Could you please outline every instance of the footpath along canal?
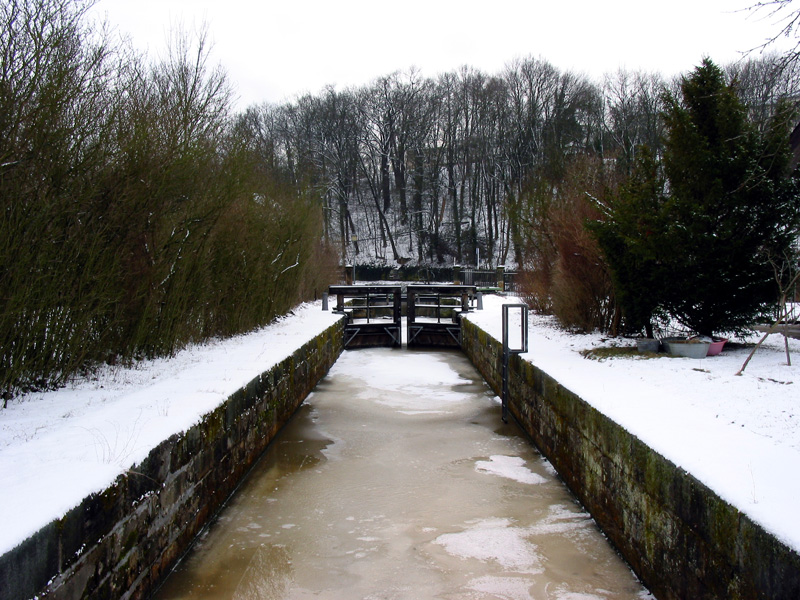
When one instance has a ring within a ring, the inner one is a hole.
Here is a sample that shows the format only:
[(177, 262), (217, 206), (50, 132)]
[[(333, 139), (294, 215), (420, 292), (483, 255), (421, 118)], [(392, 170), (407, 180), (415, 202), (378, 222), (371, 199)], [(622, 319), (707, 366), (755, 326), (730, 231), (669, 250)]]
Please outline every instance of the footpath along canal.
[(159, 600), (185, 598), (287, 599), (463, 599), (544, 600), (641, 599), (652, 598), (610, 546), (587, 513), (577, 504), (549, 465), (514, 424), (502, 424), (499, 401), (462, 352), (366, 349), (345, 352), (286, 426), (218, 517), (209, 525), (155, 596)]

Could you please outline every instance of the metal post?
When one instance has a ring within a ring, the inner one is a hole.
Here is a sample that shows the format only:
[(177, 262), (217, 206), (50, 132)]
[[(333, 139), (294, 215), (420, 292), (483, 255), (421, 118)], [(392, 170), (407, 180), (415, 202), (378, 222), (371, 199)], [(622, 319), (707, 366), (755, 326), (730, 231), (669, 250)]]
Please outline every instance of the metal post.
[[(502, 410), (501, 417), (503, 422), (507, 423), (509, 392), (509, 387), (508, 383), (509, 375), (509, 366), (511, 354), (518, 354), (528, 352), (528, 307), (524, 304), (505, 304), (502, 306), (503, 352), (502, 379)], [(510, 309), (520, 309), (521, 324), (519, 346), (511, 348), (509, 337), (509, 313)]]
[(504, 328), (503, 364), (502, 362), (502, 397), (501, 418), (504, 424), (508, 422), (507, 416), (508, 412), (508, 373), (510, 354), (507, 347), (506, 331)]
[(329, 309), (329, 293), (327, 292), (323, 292), (322, 295), (322, 310), (324, 311), (328, 311)]
[(477, 310), (483, 310), (483, 293), (479, 291), (478, 291), (476, 295), (477, 299)]

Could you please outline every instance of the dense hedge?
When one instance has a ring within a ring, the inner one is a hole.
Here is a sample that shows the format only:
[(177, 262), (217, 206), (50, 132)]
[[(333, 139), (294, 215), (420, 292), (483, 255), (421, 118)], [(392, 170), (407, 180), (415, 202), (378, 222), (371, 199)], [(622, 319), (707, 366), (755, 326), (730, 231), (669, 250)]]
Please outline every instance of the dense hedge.
[(91, 2), (79, 0), (10, 0), (0, 5), (0, 207), (0, 391), (6, 400), (21, 391), (58, 385), (86, 367), (101, 362), (169, 354), (189, 342), (246, 331), (267, 322), (327, 285), (337, 259), (321, 245), (321, 212), (318, 199), (278, 171), (268, 168), (253, 142), (231, 114), (231, 92), (222, 70), (208, 68), (205, 36), (176, 35), (165, 58), (154, 65), (122, 46), (116, 46), (86, 18)]

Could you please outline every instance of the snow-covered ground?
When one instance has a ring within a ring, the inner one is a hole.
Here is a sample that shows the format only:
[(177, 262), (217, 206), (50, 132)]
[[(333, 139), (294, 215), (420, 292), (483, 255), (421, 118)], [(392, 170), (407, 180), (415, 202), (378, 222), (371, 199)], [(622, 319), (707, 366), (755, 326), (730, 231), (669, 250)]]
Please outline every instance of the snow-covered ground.
[(62, 516), (88, 495), (106, 488), (121, 474), (143, 460), (155, 446), (172, 435), (188, 429), (240, 388), (290, 355), (341, 317), (321, 310), (321, 303), (302, 305), (278, 322), (252, 333), (189, 348), (172, 358), (141, 362), (132, 368), (105, 368), (93, 377), (53, 392), (30, 394), (10, 402), (8, 407), (0, 411), (0, 555), (10, 550), (51, 521)]
[[(558, 328), (552, 318), (530, 315), (529, 351), (521, 356), (543, 370), (675, 464), (694, 475), (722, 497), (796, 550), (800, 550), (800, 476), (800, 340), (790, 340), (792, 366), (787, 366), (783, 336), (775, 334), (768, 337), (740, 377), (738, 373), (751, 348), (724, 349), (721, 355), (702, 359), (676, 358), (661, 355), (657, 358), (623, 357), (600, 360), (584, 358), (579, 351), (608, 345), (633, 345), (632, 340), (608, 339), (596, 334), (584, 335), (568, 333)], [(484, 297), (484, 310), (471, 313), (469, 319), (496, 338), (502, 339), (501, 304), (519, 300)]]
[[(583, 358), (581, 350), (623, 341), (604, 340), (598, 335), (574, 335), (559, 330), (550, 319), (531, 315), (529, 352), (524, 356), (631, 431), (671, 461), (686, 469), (794, 548), (800, 550), (800, 518), (795, 503), (800, 494), (800, 392), (800, 343), (792, 341), (794, 366), (786, 366), (782, 336), (772, 335), (740, 377), (735, 376), (748, 351), (726, 349), (720, 356), (698, 360), (661, 357), (656, 359), (618, 358), (600, 361)], [(0, 552), (5, 553), (53, 519), (58, 518), (92, 492), (103, 490), (120, 474), (142, 460), (154, 446), (173, 434), (186, 430), (236, 390), (281, 360), (340, 318), (315, 304), (303, 305), (281, 321), (251, 334), (190, 348), (171, 359), (144, 362), (132, 368), (106, 368), (91, 379), (54, 392), (31, 394), (12, 401), (0, 414)], [(500, 340), (502, 298), (484, 297), (484, 309), (468, 317)]]

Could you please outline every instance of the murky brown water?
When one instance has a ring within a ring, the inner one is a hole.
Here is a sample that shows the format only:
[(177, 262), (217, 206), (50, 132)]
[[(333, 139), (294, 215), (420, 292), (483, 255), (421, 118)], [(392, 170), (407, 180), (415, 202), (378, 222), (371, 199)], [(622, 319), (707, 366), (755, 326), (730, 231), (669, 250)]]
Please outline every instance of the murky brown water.
[(204, 532), (155, 597), (162, 600), (179, 598), (294, 599), (541, 599), (650, 598), (646, 592), (608, 544), (589, 516), (577, 505), (546, 462), (512, 425), (503, 425), (495, 397), (466, 358), (461, 353), (378, 349), (345, 352), (265, 455), (223, 512)]

